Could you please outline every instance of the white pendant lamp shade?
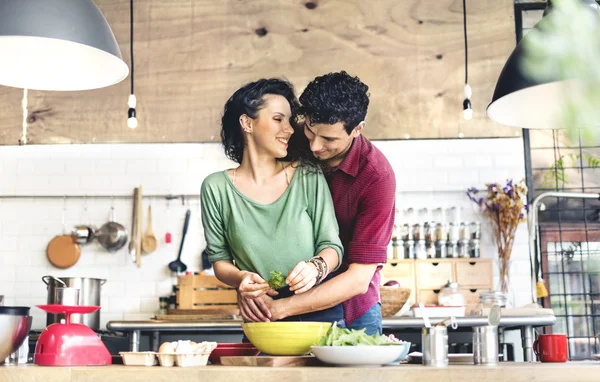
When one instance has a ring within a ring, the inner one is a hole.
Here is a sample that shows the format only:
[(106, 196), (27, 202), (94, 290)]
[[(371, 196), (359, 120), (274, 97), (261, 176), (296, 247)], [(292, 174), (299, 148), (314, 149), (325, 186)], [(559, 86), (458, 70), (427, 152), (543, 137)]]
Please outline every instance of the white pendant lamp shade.
[(105, 18), (92, 0), (1, 0), (0, 5), (0, 85), (22, 88), (40, 90), (70, 91), (96, 89), (116, 84), (126, 78), (129, 72), (128, 66), (123, 60), (118, 44)]

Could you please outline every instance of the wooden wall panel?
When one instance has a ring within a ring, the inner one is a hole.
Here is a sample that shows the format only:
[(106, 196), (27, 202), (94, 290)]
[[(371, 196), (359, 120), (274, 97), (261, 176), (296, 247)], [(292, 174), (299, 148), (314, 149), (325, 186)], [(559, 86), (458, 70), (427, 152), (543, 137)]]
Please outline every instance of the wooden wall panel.
[[(514, 44), (513, 0), (467, 0), (469, 39), (469, 81), (473, 89), (474, 120), (462, 120), (462, 89), (464, 78), (464, 60), (461, 0), (315, 0), (313, 10), (302, 0), (135, 0), (135, 81), (140, 126), (135, 130), (127, 129), (126, 118), (129, 80), (105, 89), (73, 93), (29, 91), (29, 137), (33, 143), (174, 142), (207, 142), (219, 140), (219, 119), (222, 107), (229, 95), (242, 84), (261, 77), (284, 76), (293, 82), (299, 93), (314, 76), (343, 69), (358, 76), (370, 86), (371, 100), (366, 135), (373, 139), (424, 138), (455, 138), (461, 129), (466, 137), (514, 136), (517, 130), (495, 124), (485, 117), (485, 108), (491, 98), (497, 77)], [(15, 145), (20, 135), (22, 113), (20, 107), (22, 90), (0, 86), (0, 144)], [(129, 64), (129, 2), (125, 0), (96, 0), (120, 43), (125, 59)], [(262, 37), (255, 32), (262, 28), (268, 32)]]

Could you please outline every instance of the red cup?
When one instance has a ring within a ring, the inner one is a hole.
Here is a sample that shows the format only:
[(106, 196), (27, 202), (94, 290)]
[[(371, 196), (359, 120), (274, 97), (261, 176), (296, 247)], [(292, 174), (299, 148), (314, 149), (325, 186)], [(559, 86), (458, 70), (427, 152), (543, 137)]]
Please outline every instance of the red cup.
[(540, 334), (533, 344), (533, 349), (535, 353), (539, 358), (541, 362), (567, 362), (568, 358), (567, 338), (566, 334)]

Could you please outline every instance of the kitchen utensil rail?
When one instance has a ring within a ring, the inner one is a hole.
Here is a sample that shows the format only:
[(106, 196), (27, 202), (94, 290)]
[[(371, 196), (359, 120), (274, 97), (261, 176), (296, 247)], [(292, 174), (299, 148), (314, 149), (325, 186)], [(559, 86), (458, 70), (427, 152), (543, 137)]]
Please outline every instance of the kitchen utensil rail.
[[(81, 194), (59, 195), (20, 195), (0, 195), (0, 200), (5, 199), (79, 199), (132, 199), (133, 195), (95, 195)], [(181, 199), (182, 205), (185, 204), (185, 198), (189, 199), (200, 198), (200, 193), (196, 194), (144, 194), (143, 199), (164, 199), (168, 200)]]

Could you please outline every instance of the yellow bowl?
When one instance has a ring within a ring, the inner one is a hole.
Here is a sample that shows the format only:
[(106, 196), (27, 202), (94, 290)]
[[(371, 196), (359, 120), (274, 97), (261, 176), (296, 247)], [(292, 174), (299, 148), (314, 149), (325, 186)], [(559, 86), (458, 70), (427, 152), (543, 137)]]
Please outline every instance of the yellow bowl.
[(256, 322), (252, 323), (243, 323), (242, 327), (246, 336), (254, 346), (262, 352), (271, 355), (302, 355), (311, 352), (311, 346), (317, 344), (320, 338), (326, 335), (327, 331), (331, 327), (331, 323), (325, 322)]

